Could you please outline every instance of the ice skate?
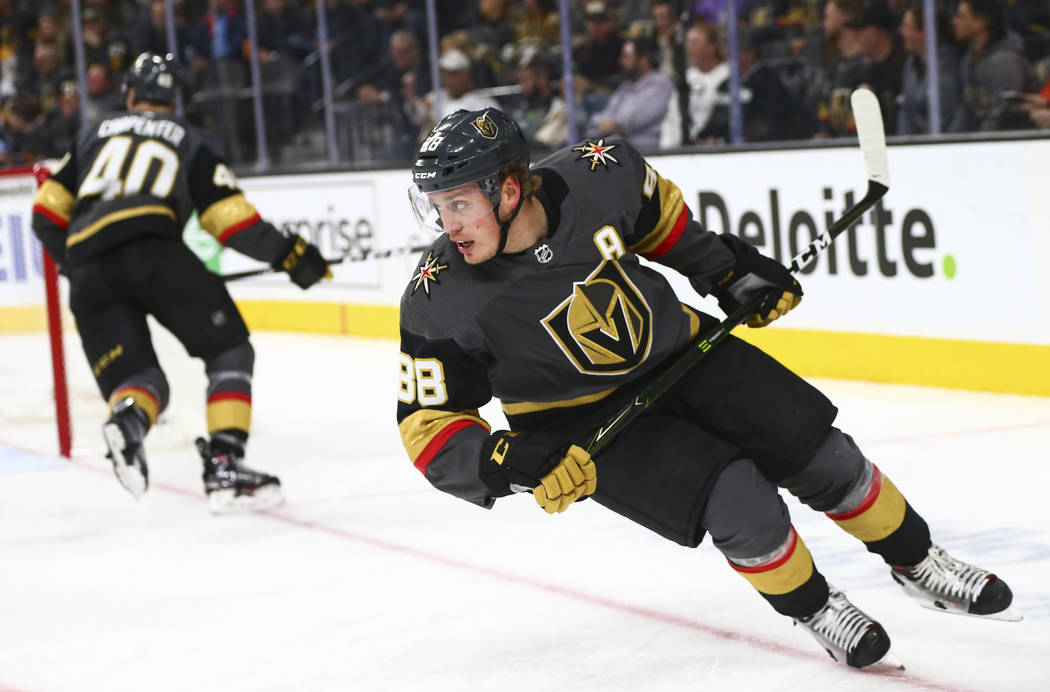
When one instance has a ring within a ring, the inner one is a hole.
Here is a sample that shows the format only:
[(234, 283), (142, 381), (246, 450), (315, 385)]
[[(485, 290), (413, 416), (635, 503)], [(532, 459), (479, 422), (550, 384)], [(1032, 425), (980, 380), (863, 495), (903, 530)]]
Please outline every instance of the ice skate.
[(889, 636), (881, 625), (852, 604), (843, 593), (830, 586), (828, 602), (812, 616), (794, 619), (795, 623), (807, 629), (834, 660), (856, 668), (862, 668), (879, 662), (903, 670), (903, 665), (889, 652), (890, 644)]
[(994, 574), (954, 558), (937, 545), (931, 544), (927, 556), (914, 566), (892, 566), (891, 575), (906, 593), (925, 607), (944, 612), (1010, 621), (1021, 621), (1021, 615), (1011, 607), (1012, 593), (1008, 585)]
[(110, 417), (103, 426), (103, 436), (108, 449), (107, 457), (111, 460), (116, 477), (120, 482), (136, 499), (140, 499), (148, 489), (148, 471), (142, 443), (149, 424), (145, 413), (134, 405), (134, 400), (130, 397), (115, 403)]
[(203, 479), (211, 511), (215, 515), (268, 509), (284, 503), (284, 497), (277, 477), (250, 469), (242, 464), (243, 449), (214, 440), (210, 443), (201, 438), (197, 438), (196, 445), (204, 463)]

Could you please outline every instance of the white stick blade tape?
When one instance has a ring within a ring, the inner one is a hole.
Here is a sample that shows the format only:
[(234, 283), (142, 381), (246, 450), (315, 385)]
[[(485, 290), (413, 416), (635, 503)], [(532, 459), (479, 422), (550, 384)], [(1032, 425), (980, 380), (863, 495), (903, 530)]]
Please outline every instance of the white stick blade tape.
[(859, 143), (864, 157), (868, 178), (889, 188), (890, 184), (883, 120), (877, 98), (873, 92), (866, 88), (859, 88), (851, 93), (851, 105), (858, 134)]

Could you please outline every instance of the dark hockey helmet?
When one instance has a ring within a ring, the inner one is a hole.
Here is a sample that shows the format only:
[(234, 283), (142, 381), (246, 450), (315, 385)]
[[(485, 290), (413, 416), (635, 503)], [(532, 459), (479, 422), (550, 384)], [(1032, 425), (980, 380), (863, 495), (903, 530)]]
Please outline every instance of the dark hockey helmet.
[(424, 193), (452, 189), (475, 181), (495, 204), (499, 199), (499, 173), (506, 165), (518, 161), (528, 167), (530, 161), (527, 143), (517, 123), (495, 107), (476, 111), (459, 110), (442, 119), (422, 143), (412, 170), (414, 184)]
[(135, 88), (136, 100), (162, 104), (174, 104), (176, 96), (177, 80), (174, 58), (170, 53), (162, 55), (152, 51), (146, 51), (139, 55), (125, 76), (122, 86), (122, 96), (126, 99), (129, 88)]

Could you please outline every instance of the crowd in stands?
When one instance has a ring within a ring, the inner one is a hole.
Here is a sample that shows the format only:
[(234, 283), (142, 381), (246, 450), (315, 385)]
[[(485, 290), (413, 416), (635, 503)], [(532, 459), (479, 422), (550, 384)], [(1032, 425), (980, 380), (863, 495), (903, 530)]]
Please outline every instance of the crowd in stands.
[[(728, 143), (732, 138), (727, 26), (730, 1), (735, 3), (742, 141), (765, 142), (850, 136), (854, 131), (847, 98), (855, 87), (867, 84), (879, 96), (889, 135), (929, 133), (933, 116), (941, 133), (1050, 128), (1050, 3), (1046, 0), (936, 0), (938, 113), (929, 114), (925, 17), (922, 0), (587, 0), (570, 3), (574, 128), (581, 137), (621, 134), (647, 152)], [(323, 17), (318, 17), (316, 0), (256, 0), (254, 11), (268, 150), (279, 161), (323, 129), (324, 65), (330, 72), (340, 156), (343, 163), (399, 165), (410, 158), (422, 132), (455, 108), (501, 107), (519, 121), (536, 148), (549, 149), (569, 142), (569, 106), (564, 97), (558, 0), (440, 0), (436, 2), (440, 85), (431, 84), (425, 0), (323, 0)], [(174, 31), (168, 32), (165, 0), (82, 0), (80, 17), (85, 69), (84, 94), (77, 79), (70, 0), (0, 0), (0, 164), (61, 156), (71, 145), (84, 111), (90, 119), (121, 106), (121, 76), (141, 50), (168, 51), (169, 33), (175, 34), (188, 118), (218, 133), (235, 162), (254, 158), (249, 26), (243, 0), (174, 0)], [(319, 43), (321, 18), (328, 41)]]

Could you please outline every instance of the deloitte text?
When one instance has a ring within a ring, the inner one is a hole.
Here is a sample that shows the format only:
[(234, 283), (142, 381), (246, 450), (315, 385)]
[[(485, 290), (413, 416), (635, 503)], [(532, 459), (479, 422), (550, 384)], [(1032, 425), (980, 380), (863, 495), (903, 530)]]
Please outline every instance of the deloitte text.
[[(937, 248), (932, 218), (922, 209), (909, 209), (895, 225), (895, 213), (880, 201), (865, 216), (851, 227), (824, 252), (802, 269), (803, 274), (813, 273), (820, 265), (830, 275), (849, 272), (858, 277), (876, 274), (891, 278), (904, 270), (917, 278), (929, 278), (935, 274), (933, 250)], [(815, 216), (805, 209), (782, 211), (778, 189), (769, 189), (768, 208), (761, 211), (730, 209), (723, 197), (714, 191), (699, 191), (697, 218), (707, 230), (732, 233), (751, 243), (764, 253), (782, 262), (789, 260), (831, 225), (855, 200), (853, 191), (845, 191), (840, 204), (836, 204), (832, 188), (823, 188), (822, 225), (818, 226)], [(857, 241), (865, 233), (872, 234), (875, 249), (863, 250), (872, 246), (870, 239)]]

